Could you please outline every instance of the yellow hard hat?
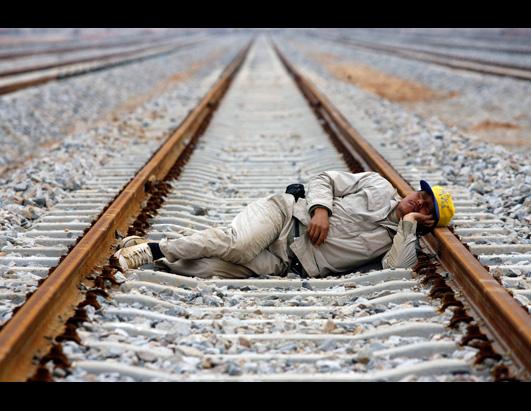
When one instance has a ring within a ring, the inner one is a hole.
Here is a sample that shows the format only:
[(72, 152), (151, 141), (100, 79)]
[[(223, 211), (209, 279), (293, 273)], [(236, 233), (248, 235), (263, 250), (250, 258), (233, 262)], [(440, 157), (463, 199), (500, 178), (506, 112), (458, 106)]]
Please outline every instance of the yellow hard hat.
[(455, 213), (455, 209), (452, 198), (450, 193), (444, 189), (444, 187), (438, 185), (432, 187), (425, 181), (421, 179), (420, 184), (422, 190), (430, 194), (433, 198), (435, 215), (435, 225), (438, 227), (444, 227), (448, 226), (452, 218)]

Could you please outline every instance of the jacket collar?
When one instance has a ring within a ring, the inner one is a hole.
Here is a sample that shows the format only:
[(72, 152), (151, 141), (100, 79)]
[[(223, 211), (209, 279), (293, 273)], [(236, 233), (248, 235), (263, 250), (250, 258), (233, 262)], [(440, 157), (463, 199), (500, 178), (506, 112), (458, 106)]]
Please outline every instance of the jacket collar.
[(391, 230), (396, 233), (398, 226), (399, 220), (396, 214), (397, 207), (399, 203), (399, 202), (394, 199), (391, 201), (391, 205), (390, 210), (385, 218), (377, 222), (379, 225)]

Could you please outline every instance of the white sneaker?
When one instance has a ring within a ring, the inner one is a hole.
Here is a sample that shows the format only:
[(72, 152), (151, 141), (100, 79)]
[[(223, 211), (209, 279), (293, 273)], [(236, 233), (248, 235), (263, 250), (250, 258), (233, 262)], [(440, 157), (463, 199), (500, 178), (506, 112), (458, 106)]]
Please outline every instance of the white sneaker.
[(118, 249), (121, 249), (148, 242), (149, 241), (139, 236), (134, 235), (132, 236), (128, 236), (122, 239), (118, 245)]
[(134, 269), (146, 264), (153, 263), (153, 256), (150, 248), (147, 243), (142, 243), (121, 249), (114, 254), (114, 257), (118, 258), (119, 263), (123, 270), (126, 271), (130, 269)]

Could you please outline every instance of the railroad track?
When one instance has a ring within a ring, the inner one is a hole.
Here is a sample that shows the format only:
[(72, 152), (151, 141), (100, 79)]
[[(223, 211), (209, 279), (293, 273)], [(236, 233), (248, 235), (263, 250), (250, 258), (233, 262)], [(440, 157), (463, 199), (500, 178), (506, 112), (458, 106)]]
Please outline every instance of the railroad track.
[(196, 40), (185, 42), (168, 42), (164, 44), (145, 46), (130, 50), (107, 53), (96, 56), (69, 59), (64, 61), (21, 67), (0, 72), (0, 95), (6, 94), (30, 87), (46, 83), (53, 80), (59, 80), (92, 72), (141, 61), (147, 59), (170, 54), (183, 48), (195, 45), (204, 40)]
[(318, 34), (318, 38), (341, 43), (354, 47), (372, 51), (376, 51), (400, 57), (434, 64), (447, 67), (485, 74), (531, 81), (531, 68), (529, 67), (491, 61), (454, 55), (447, 53), (416, 49), (411, 47), (394, 45), (392, 46), (364, 40), (358, 40), (346, 39), (342, 37), (328, 36)]
[[(389, 162), (413, 188), (424, 175), (434, 183), (448, 186), (457, 194), (457, 213), (452, 222), (451, 229), (460, 240), (492, 274), (527, 310), (531, 312), (530, 276), (531, 272), (531, 246), (528, 236), (516, 233), (519, 227), (504, 223), (504, 216), (488, 210), (492, 210), (482, 196), (464, 186), (449, 186), (447, 176), (442, 173), (440, 166), (432, 165), (419, 166), (411, 164), (413, 159), (392, 148), (393, 142), (372, 127), (360, 109), (353, 106), (350, 100), (341, 98), (343, 84), (331, 82), (317, 74), (315, 70), (309, 69), (303, 73), (308, 78), (327, 95), (331, 96), (331, 100), (349, 119), (352, 124), (359, 123), (365, 137), (370, 138), (371, 146), (377, 150), (381, 156)], [(296, 49), (286, 47), (288, 53), (296, 53)]]
[[(475, 270), (482, 266), (447, 229), (438, 229), (420, 257), (416, 269), (368, 270), (339, 277), (303, 280), (295, 276), (230, 280), (191, 278), (167, 273), (156, 266), (144, 267), (122, 276), (110, 256), (117, 234), (141, 234), (155, 240), (227, 224), (242, 207), (260, 196), (281, 192), (289, 182), (305, 182), (316, 173), (330, 169), (360, 171), (369, 167), (384, 174), (402, 193), (410, 188), (397, 171), (360, 137), (327, 100), (263, 39), (247, 51), (240, 53), (203, 100), (129, 184), (116, 196), (130, 171), (117, 163), (115, 175), (104, 180), (107, 170), (101, 170), (102, 191), (84, 190), (49, 216), (58, 218), (57, 224), (78, 224), (74, 238), (87, 228), (86, 236), (74, 241), (58, 226), (42, 226), (45, 249), (57, 238), (74, 247), (54, 269), (41, 264), (42, 283), (0, 330), (0, 379), (5, 380), (104, 380), (149, 380), (204, 381), (235, 380), (284, 381), (311, 380), (344, 381), (423, 379), (461, 380), (528, 379), (530, 342), (529, 315), (487, 274)], [(33, 271), (38, 262), (34, 249), (12, 265)], [(438, 250), (442, 258), (436, 262), (430, 247)], [(8, 255), (1, 258), (7, 263), (16, 257)], [(453, 192), (460, 206), (460, 191)], [(78, 204), (85, 195), (90, 201)], [(139, 149), (138, 163), (144, 160)]]
[(424, 45), (447, 48), (470, 50), (474, 51), (477, 50), (502, 53), (524, 55), (531, 55), (531, 47), (525, 46), (507, 46), (483, 43), (457, 41), (439, 40), (427, 40), (423, 38), (414, 38), (411, 40), (420, 42)]
[(121, 38), (112, 38), (108, 41), (62, 42), (58, 44), (44, 42), (42, 43), (33, 43), (24, 47), (7, 51), (0, 52), (0, 60), (13, 59), (24, 57), (57, 54), (63, 54), (71, 52), (76, 52), (82, 50), (89, 50), (94, 49), (98, 50), (112, 48), (150, 44), (155, 45), (176, 36), (166, 36), (151, 38), (146, 41), (142, 37), (134, 36)]
[[(507, 37), (503, 38), (496, 34), (492, 36), (479, 35), (464, 37), (460, 35), (449, 37), (445, 34), (441, 33), (433, 33), (429, 31), (425, 31), (413, 36), (403, 33), (393, 33), (392, 36), (397, 36), (405, 35), (404, 40), (408, 39), (413, 42), (421, 42), (429, 44), (460, 48), (461, 46), (473, 49), (480, 49), (497, 52), (503, 52), (519, 54), (529, 54), (530, 51), (528, 39), (517, 37)], [(387, 35), (390, 33), (381, 31), (381, 34)]]
[[(392, 32), (387, 29), (382, 31), (371, 29), (372, 34), (377, 34), (380, 40), (387, 41), (383, 39), (399, 40), (405, 44), (420, 45), (447, 48), (474, 50), (480, 50), (490, 52), (499, 52), (503, 53), (527, 55), (531, 54), (531, 47), (524, 44), (513, 44), (509, 45), (509, 39), (506, 39), (504, 43), (500, 44), (495, 43), (501, 40), (499, 37), (487, 38), (477, 38), (449, 37), (442, 34), (430, 34), (429, 32), (417, 33)], [(328, 34), (338, 36), (342, 35), (341, 31), (328, 30)]]

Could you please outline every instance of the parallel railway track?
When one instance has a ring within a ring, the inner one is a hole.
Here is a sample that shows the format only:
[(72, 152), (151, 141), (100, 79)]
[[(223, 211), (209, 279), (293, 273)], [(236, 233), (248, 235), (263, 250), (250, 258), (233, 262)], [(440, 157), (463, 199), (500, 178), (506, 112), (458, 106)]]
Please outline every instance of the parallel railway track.
[(167, 43), (156, 46), (151, 45), (140, 47), (136, 49), (118, 52), (107, 53), (97, 56), (69, 59), (64, 61), (21, 67), (0, 72), (0, 95), (11, 93), (22, 89), (39, 85), (55, 80), (59, 80), (92, 72), (132, 63), (172, 53), (177, 50), (197, 44), (200, 40), (185, 42), (175, 42)]
[[(344, 380), (461, 379), (463, 375), (481, 379), (529, 379), (531, 330), (529, 315), (492, 277), (449, 230), (439, 228), (423, 247), (417, 268), (392, 270), (370, 269), (336, 278), (302, 280), (296, 276), (230, 280), (206, 280), (170, 274), (153, 265), (121, 276), (110, 256), (117, 233), (140, 234), (155, 240), (227, 224), (241, 208), (258, 197), (279, 192), (290, 182), (306, 183), (313, 174), (330, 169), (358, 171), (371, 168), (385, 175), (402, 194), (412, 189), (401, 176), (407, 176), (416, 185), (412, 170), (395, 168), (364, 140), (319, 91), (278, 52), (261, 40), (234, 60), (200, 104), (118, 195), (134, 168), (116, 163), (114, 176), (100, 176), (101, 189), (83, 189), (74, 200), (57, 206), (43, 225), (32, 230), (38, 248), (10, 249), (1, 262), (43, 277), (42, 283), (0, 330), (0, 380), (50, 379), (67, 380), (96, 380), (110, 377), (121, 380), (246, 380), (251, 381)], [(459, 208), (469, 206), (462, 189), (452, 188)], [(56, 245), (74, 246), (54, 269), (58, 256), (66, 252)], [(457, 219), (473, 220), (475, 216), (458, 210)], [(395, 167), (401, 167), (393, 153), (386, 154)], [(39, 249), (54, 254), (38, 257)], [(429, 256), (436, 249), (440, 262)]]
[(326, 39), (330, 41), (336, 41), (345, 44), (349, 46), (371, 51), (382, 52), (391, 55), (414, 60), (425, 62), (456, 69), (503, 77), (508, 77), (527, 81), (531, 81), (531, 67), (517, 65), (485, 60), (481, 59), (454, 55), (447, 53), (435, 51), (421, 50), (406, 46), (388, 45), (381, 43), (360, 40), (346, 39), (341, 37), (317, 35), (318, 38)]
[[(522, 41), (518, 42), (516, 38), (508, 38), (501, 42), (498, 36), (490, 38), (474, 37), (466, 37), (461, 36), (455, 37), (448, 36), (449, 33), (432, 33), (428, 30), (421, 33), (407, 33), (387, 30), (370, 29), (372, 35), (377, 34), (377, 38), (382, 40), (387, 39), (399, 40), (406, 45), (419, 45), (432, 46), (436, 48), (442, 48), (465, 49), (473, 51), (478, 50), (500, 53), (528, 55), (531, 54), (531, 48)], [(342, 34), (341, 31), (327, 30), (327, 34), (338, 36)]]
[(64, 54), (72, 52), (77, 52), (81, 50), (89, 50), (94, 49), (98, 50), (128, 46), (138, 46), (150, 44), (153, 45), (169, 40), (170, 36), (151, 38), (146, 41), (141, 38), (129, 37), (121, 38), (112, 38), (106, 41), (91, 41), (69, 42), (63, 41), (56, 44), (47, 42), (29, 44), (24, 47), (20, 46), (11, 50), (6, 50), (5, 46), (0, 48), (0, 60), (15, 59), (25, 57), (58, 54)]
[(424, 45), (447, 48), (469, 50), (473, 51), (478, 50), (490, 52), (494, 52), (510, 54), (515, 54), (527, 56), (531, 54), (531, 47), (525, 46), (506, 46), (484, 43), (480, 43), (457, 41), (454, 42), (446, 40), (435, 40), (417, 39)]

